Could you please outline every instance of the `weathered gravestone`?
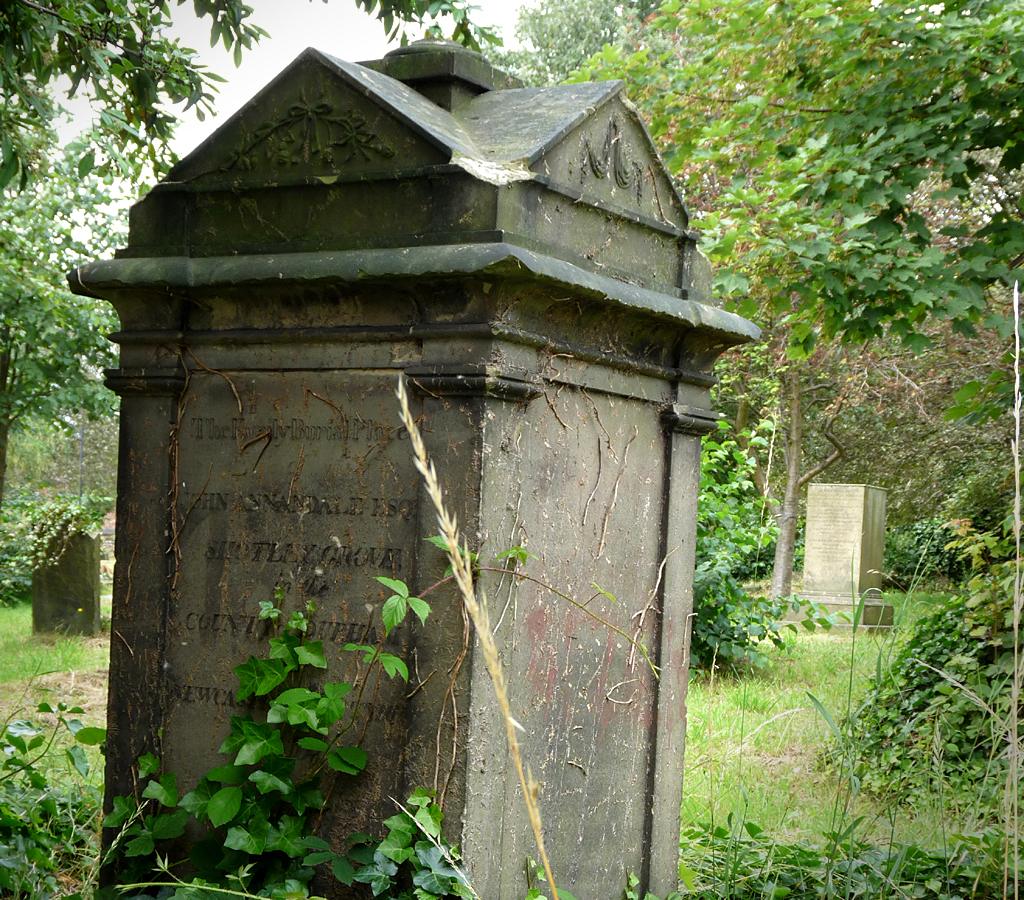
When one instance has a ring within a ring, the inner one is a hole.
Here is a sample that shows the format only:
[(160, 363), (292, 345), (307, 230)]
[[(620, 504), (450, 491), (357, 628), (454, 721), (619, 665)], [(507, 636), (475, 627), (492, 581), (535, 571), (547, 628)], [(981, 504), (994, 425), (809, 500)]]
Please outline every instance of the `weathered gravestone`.
[(59, 557), (51, 564), (35, 570), (32, 577), (32, 616), (34, 633), (55, 633), (81, 635), (94, 635), (100, 631), (100, 542), (98, 537), (86, 534), (72, 534), (67, 539)]
[(892, 626), (893, 607), (882, 601), (881, 587), (885, 533), (886, 493), (884, 489), (867, 485), (812, 483), (808, 489), (803, 590), (801, 595), (842, 613), (852, 622), (856, 608), (862, 607), (858, 622), (867, 626)]
[[(289, 609), (312, 597), (320, 604), (312, 632), (329, 646), (331, 676), (345, 675), (347, 640), (377, 637), (384, 574), (421, 589), (441, 578), (446, 562), (426, 538), (436, 532), (435, 516), (414, 468), (393, 395), (400, 372), (410, 380), (414, 407), (460, 523), (485, 560), (513, 544), (529, 547), (529, 573), (586, 601), (598, 583), (620, 601), (594, 600), (590, 608), (649, 647), (663, 675), (657, 682), (625, 638), (533, 583), (484, 579), (529, 762), (539, 782), (552, 861), (565, 887), (590, 898), (613, 894), (630, 868), (660, 893), (675, 887), (699, 436), (715, 426), (708, 400), (712, 363), (723, 350), (758, 334), (752, 324), (707, 305), (706, 266), (687, 230), (688, 216), (619, 82), (520, 90), (477, 55), (445, 43), (426, 42), (359, 66), (309, 49), (132, 209), (129, 248), (72, 274), (75, 290), (112, 300), (121, 318), (121, 364), (107, 379), (122, 396), (121, 441), (107, 780), (108, 794), (131, 792), (138, 754), (155, 749), (184, 786), (212, 764), (236, 704), (232, 668), (261, 646), (256, 604), (283, 588)], [(462, 846), (476, 890), (489, 900), (522, 895), (522, 860), (535, 853), (484, 665), (468, 634), (456, 594), (436, 591), (432, 619), (392, 633), (388, 646), (409, 660), (413, 682), (370, 684), (362, 710), (370, 763), (364, 775), (340, 786), (323, 821), (322, 834), (340, 844), (352, 829), (376, 831), (408, 789), (424, 784), (443, 797), (448, 835)]]

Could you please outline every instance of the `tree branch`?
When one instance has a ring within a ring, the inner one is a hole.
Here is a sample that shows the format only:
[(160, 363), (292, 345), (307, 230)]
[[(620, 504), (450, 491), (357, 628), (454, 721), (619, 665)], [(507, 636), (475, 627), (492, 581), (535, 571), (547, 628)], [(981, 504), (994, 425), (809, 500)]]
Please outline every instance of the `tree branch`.
[(838, 440), (833, 431), (833, 427), (839, 413), (838, 407), (831, 417), (824, 425), (822, 433), (833, 446), (833, 450), (827, 457), (805, 472), (798, 480), (797, 487), (802, 488), (809, 482), (827, 469), (846, 455), (846, 449)]

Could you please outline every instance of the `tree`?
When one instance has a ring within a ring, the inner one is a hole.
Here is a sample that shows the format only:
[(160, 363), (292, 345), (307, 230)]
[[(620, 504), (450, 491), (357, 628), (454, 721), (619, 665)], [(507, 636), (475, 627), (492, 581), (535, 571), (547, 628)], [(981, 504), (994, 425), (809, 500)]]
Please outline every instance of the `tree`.
[(54, 420), (75, 411), (98, 415), (111, 412), (113, 397), (100, 380), (102, 366), (114, 364), (113, 350), (105, 335), (116, 327), (116, 321), (107, 304), (72, 294), (65, 285), (65, 272), (79, 261), (110, 250), (116, 239), (109, 226), (112, 197), (109, 185), (96, 177), (80, 178), (73, 159), (54, 160), (45, 179), (38, 179), (19, 192), (11, 190), (0, 193), (0, 505), (3, 500), (9, 442), (13, 428), (28, 417)]
[[(717, 287), (735, 309), (758, 320), (786, 351), (790, 417), (801, 415), (804, 385), (814, 385), (807, 361), (820, 343), (837, 337), (859, 345), (887, 334), (915, 351), (930, 345), (928, 322), (945, 321), (954, 332), (969, 334), (978, 323), (1005, 328), (1006, 314), (991, 286), (1009, 281), (1024, 258), (1024, 202), (1019, 188), (1024, 149), (1018, 122), (1024, 103), (1024, 9), (1020, 0), (960, 0), (938, 5), (909, 5), (895, 2), (812, 0), (670, 0), (650, 26), (674, 42), (672, 51), (605, 49), (587, 73), (627, 78), (699, 217), (709, 255), (718, 266)], [(795, 446), (789, 460), (780, 513), (791, 514), (804, 474)], [(777, 558), (776, 590), (788, 590), (792, 549), (784, 529)]]
[(524, 49), (499, 51), (493, 54), (494, 61), (527, 84), (539, 86), (555, 84), (563, 81), (606, 45), (620, 45), (628, 42), (644, 21), (660, 4), (660, 0), (580, 0), (570, 4), (553, 0), (540, 0), (535, 6), (524, 6), (517, 17), (516, 36)]
[[(0, 188), (18, 177), (22, 188), (46, 160), (37, 146), (62, 109), (55, 95), (64, 78), (68, 97), (83, 89), (90, 94), (98, 113), (91, 132), (79, 145), (79, 169), (83, 174), (96, 165), (103, 174), (137, 175), (146, 162), (160, 172), (172, 161), (168, 145), (178, 113), (195, 106), (200, 116), (211, 109), (219, 76), (197, 63), (197, 53), (169, 35), (173, 5), (183, 5), (186, 0), (135, 0), (88, 2), (77, 0), (4, 0), (0, 7)], [(431, 21), (436, 32), (444, 19), (452, 20), (452, 38), (475, 48), (497, 40), (493, 33), (471, 21), (469, 0), (354, 0), (356, 6), (376, 15), (392, 38), (406, 39), (406, 25)], [(243, 52), (267, 33), (250, 21), (252, 9), (241, 0), (192, 0), (196, 15), (210, 21), (212, 42), (233, 51), (237, 65)]]

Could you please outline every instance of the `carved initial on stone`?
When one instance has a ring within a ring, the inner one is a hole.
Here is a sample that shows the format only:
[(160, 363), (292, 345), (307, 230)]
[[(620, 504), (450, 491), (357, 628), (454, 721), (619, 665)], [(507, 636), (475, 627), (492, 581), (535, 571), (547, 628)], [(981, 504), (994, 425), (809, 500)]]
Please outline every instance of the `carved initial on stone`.
[(312, 105), (302, 96), (282, 117), (259, 127), (222, 168), (226, 170), (236, 169), (247, 171), (254, 169), (260, 159), (284, 166), (291, 166), (317, 161), (328, 167), (334, 167), (357, 160), (366, 162), (374, 158), (391, 159), (396, 151), (370, 129), (365, 118), (354, 110), (336, 111), (333, 105), (323, 100)]
[(581, 143), (580, 178), (581, 184), (585, 182), (589, 173), (598, 179), (613, 177), (617, 185), (624, 189), (633, 189), (638, 203), (642, 202), (643, 188), (643, 169), (630, 155), (625, 145), (617, 117), (612, 117), (608, 123), (603, 144), (600, 151), (596, 153), (588, 135), (584, 136)]

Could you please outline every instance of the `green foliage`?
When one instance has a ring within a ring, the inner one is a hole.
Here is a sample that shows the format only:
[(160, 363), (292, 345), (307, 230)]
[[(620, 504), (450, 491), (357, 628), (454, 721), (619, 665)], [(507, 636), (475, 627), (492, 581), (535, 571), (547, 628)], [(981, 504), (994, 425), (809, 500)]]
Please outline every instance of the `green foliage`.
[[(82, 867), (95, 853), (95, 831), (100, 809), (99, 790), (88, 780), (89, 760), (82, 746), (96, 744), (97, 732), (102, 740), (102, 730), (84, 727), (75, 715), (83, 713), (81, 708), (41, 703), (36, 712), (53, 717), (54, 724), (46, 727), (26, 719), (8, 719), (0, 730), (0, 892), (4, 897), (44, 898), (63, 896), (57, 874)], [(54, 777), (61, 763), (73, 779)], [(60, 751), (58, 738), (72, 737), (71, 745)]]
[(643, 19), (658, 7), (658, 0), (578, 0), (570, 5), (553, 0), (541, 0), (534, 5), (524, 6), (520, 11), (516, 27), (516, 36), (523, 49), (498, 51), (492, 55), (494, 62), (528, 85), (549, 85), (563, 81), (606, 45), (619, 45), (626, 41), (628, 32), (637, 29)]
[(0, 511), (0, 607), (30, 599), (32, 575), (36, 569), (55, 563), (63, 553), (69, 539), (73, 534), (98, 532), (104, 516), (111, 506), (111, 498), (87, 494), (80, 497), (59, 495), (48, 498), (21, 497), (7, 503)]
[(873, 845), (853, 837), (857, 822), (840, 833), (826, 834), (824, 846), (779, 842), (751, 821), (737, 829), (730, 818), (729, 826), (692, 826), (683, 830), (683, 866), (689, 889), (686, 896), (701, 900), (815, 900), (822, 898), (871, 898), (928, 898), (932, 900), (994, 900), (1003, 896), (1002, 884), (1004, 836), (995, 830), (976, 835), (954, 837), (945, 853), (910, 845)]
[(965, 0), (928, 6), (869, 0), (845, 2), (750, 0), (669, 0), (652, 23), (654, 33), (671, 38), (675, 46), (666, 54), (644, 46), (633, 55), (607, 48), (586, 75), (624, 77), (631, 85), (671, 166), (699, 207), (708, 252), (718, 266), (716, 286), (741, 312), (786, 325), (792, 353), (808, 354), (820, 336), (841, 335), (860, 342), (889, 331), (913, 349), (928, 344), (920, 324), (928, 318), (947, 319), (965, 331), (988, 315), (985, 287), (1010, 277), (1024, 247), (1020, 174), (1024, 152), (1015, 118), (1024, 104), (1024, 17), (1020, 0)]
[[(825, 622), (813, 607), (794, 598), (772, 599), (748, 593), (741, 580), (754, 562), (769, 554), (778, 531), (752, 481), (754, 460), (729, 433), (729, 426), (722, 422), (718, 434), (704, 437), (697, 525), (696, 569), (694, 579), (694, 619), (690, 662), (705, 669), (716, 665), (763, 664), (766, 659), (760, 646), (766, 640), (779, 647), (783, 642), (783, 631), (796, 629), (795, 624), (780, 621), (787, 612), (805, 613), (806, 626), (812, 628)], [(764, 425), (747, 439), (750, 448), (767, 442)]]
[(433, 801), (432, 793), (418, 788), (409, 797), (399, 813), (383, 821), (389, 832), (382, 841), (366, 843), (355, 848), (349, 855), (363, 864), (353, 873), (352, 882), (369, 885), (375, 897), (383, 895), (394, 900), (428, 900), (445, 897), (476, 898), (461, 867), (457, 849), (444, 843), (441, 834), (443, 813)]
[[(218, 886), (251, 895), (305, 897), (317, 867), (327, 868), (342, 885), (369, 884), (374, 895), (406, 900), (473, 896), (457, 867), (458, 853), (441, 839), (442, 813), (427, 792), (414, 791), (401, 813), (384, 822), (389, 834), (380, 843), (365, 835), (352, 835), (347, 850), (339, 853), (315, 833), (325, 804), (336, 780), (358, 776), (368, 765), (367, 751), (348, 741), (368, 677), (378, 666), (385, 677), (408, 679), (407, 664), (378, 645), (346, 644), (342, 650), (359, 655), (365, 668), (356, 681), (326, 681), (318, 688), (312, 675), (328, 668), (322, 642), (306, 638), (312, 605), (286, 616), (274, 602), (260, 602), (259, 617), (272, 627), (265, 656), (252, 656), (234, 670), (238, 680), (237, 701), (259, 698), (265, 714), (232, 717), (228, 736), (218, 750), (228, 761), (205, 774), (192, 789), (182, 795), (175, 774), (161, 771), (160, 762), (150, 754), (139, 760), (140, 798), (117, 797), (103, 825), (119, 830), (113, 848), (119, 858), (119, 878), (129, 891), (159, 887), (174, 897), (193, 897), (196, 886)], [(411, 612), (424, 621), (431, 608), (398, 579), (379, 578), (393, 592), (381, 611), (387, 632), (399, 626)], [(190, 861), (196, 876), (188, 883), (175, 879), (167, 855), (192, 821), (207, 834), (192, 846)], [(152, 882), (162, 872), (168, 881)]]
[(887, 530), (884, 553), (886, 578), (905, 588), (915, 583), (942, 578), (954, 582), (961, 580), (968, 570), (962, 557), (951, 548), (947, 546), (954, 536), (949, 524), (940, 519), (932, 518), (921, 520), (908, 525), (895, 526)]
[(980, 815), (996, 816), (1005, 776), (1006, 723), (1011, 706), (1011, 689), (1014, 666), (1014, 636), (1012, 630), (1012, 563), (996, 560), (1009, 552), (1007, 544), (996, 535), (964, 533), (957, 542), (960, 551), (972, 554), (977, 572), (964, 591), (918, 621), (886, 670), (878, 670), (864, 702), (843, 724), (839, 741), (831, 748), (830, 759), (848, 768), (864, 789), (908, 801), (924, 794), (970, 796)]
[(108, 304), (69, 292), (65, 273), (84, 258), (109, 250), (117, 239), (117, 232), (110, 229), (109, 205), (117, 199), (110, 187), (94, 177), (82, 178), (75, 173), (73, 162), (65, 156), (48, 160), (48, 176), (20, 192), (0, 191), (0, 500), (2, 504), (8, 444), (12, 428), (29, 417), (54, 420), (73, 412), (94, 416), (110, 416), (115, 396), (103, 387), (100, 378), (102, 367), (114, 365), (115, 353), (105, 334), (116, 329), (116, 318)]

